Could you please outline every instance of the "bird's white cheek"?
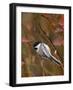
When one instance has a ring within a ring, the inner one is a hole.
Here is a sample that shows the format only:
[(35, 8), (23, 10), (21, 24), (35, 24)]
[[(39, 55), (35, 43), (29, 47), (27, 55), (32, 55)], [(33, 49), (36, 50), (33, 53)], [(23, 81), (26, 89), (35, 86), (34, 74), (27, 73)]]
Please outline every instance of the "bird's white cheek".
[(37, 49), (36, 52), (39, 53), (39, 49)]

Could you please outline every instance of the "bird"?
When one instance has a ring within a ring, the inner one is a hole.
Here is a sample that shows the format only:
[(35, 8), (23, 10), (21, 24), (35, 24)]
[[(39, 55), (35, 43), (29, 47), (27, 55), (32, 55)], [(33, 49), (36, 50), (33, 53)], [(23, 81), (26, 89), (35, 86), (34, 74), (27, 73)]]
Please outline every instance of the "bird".
[[(37, 53), (38, 54), (42, 57), (52, 61), (56, 64), (61, 65), (62, 64), (60, 60), (59, 60), (51, 54), (51, 50), (49, 46), (46, 44), (42, 42), (38, 42), (40, 41), (36, 42), (35, 42), (33, 46), (34, 48)], [(51, 58), (52, 58), (52, 59), (51, 60)]]

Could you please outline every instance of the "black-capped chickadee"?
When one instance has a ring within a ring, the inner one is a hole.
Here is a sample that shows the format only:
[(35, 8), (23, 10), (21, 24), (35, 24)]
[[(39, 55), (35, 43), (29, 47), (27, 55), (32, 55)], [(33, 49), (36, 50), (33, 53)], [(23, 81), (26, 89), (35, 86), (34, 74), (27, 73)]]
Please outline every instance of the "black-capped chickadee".
[(51, 60), (51, 57), (53, 61), (57, 64), (61, 64), (60, 60), (56, 59), (51, 53), (51, 51), (48, 45), (42, 42), (37, 42), (34, 44), (34, 48), (39, 55), (47, 59)]

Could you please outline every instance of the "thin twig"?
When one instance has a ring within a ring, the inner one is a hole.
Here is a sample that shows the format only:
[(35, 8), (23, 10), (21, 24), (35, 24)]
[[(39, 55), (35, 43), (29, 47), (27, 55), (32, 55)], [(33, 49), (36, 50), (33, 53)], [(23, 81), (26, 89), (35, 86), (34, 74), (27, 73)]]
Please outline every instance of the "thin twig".
[[(61, 61), (62, 59), (57, 49), (52, 42), (50, 38), (46, 35), (47, 36), (47, 40), (49, 40), (55, 50), (57, 50), (58, 56), (60, 57)], [(44, 35), (46, 34), (41, 27), (41, 25), (39, 23), (40, 28)]]
[[(51, 42), (46, 34), (47, 38), (46, 37), (47, 41), (49, 40), (53, 47), (53, 48), (57, 50), (56, 47), (53, 45), (52, 40)], [(40, 23), (39, 26), (41, 30), (39, 31), (43, 31), (42, 32), (45, 36), (45, 33), (42, 29)], [(60, 65), (64, 72), (64, 68), (63, 65), (64, 64)], [(59, 55), (58, 53), (58, 57), (59, 56), (61, 60), (62, 60), (60, 56)], [(59, 51), (57, 51), (57, 52), (58, 52)]]
[[(50, 38), (51, 37), (49, 37), (46, 35), (48, 37), (54, 48), (55, 49), (56, 49), (59, 56), (62, 61), (63, 59), (60, 55), (57, 49), (53, 43), (52, 42)], [(40, 15), (47, 20), (49, 20), (47, 16), (46, 18), (44, 15)], [(46, 33), (42, 30), (45, 35)]]
[(41, 63), (40, 61), (41, 65), (41, 66), (43, 70), (43, 76), (45, 76), (45, 74), (52, 76), (53, 74), (44, 67), (43, 59)]

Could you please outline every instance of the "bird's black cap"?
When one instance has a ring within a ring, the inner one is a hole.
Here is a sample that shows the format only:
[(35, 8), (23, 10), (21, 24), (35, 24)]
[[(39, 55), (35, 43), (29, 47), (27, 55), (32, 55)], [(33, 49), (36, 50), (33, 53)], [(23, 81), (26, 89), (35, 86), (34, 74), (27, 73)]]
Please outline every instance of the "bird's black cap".
[(33, 47), (37, 46), (40, 42), (41, 43), (39, 40), (37, 43), (36, 41), (33, 45)]

